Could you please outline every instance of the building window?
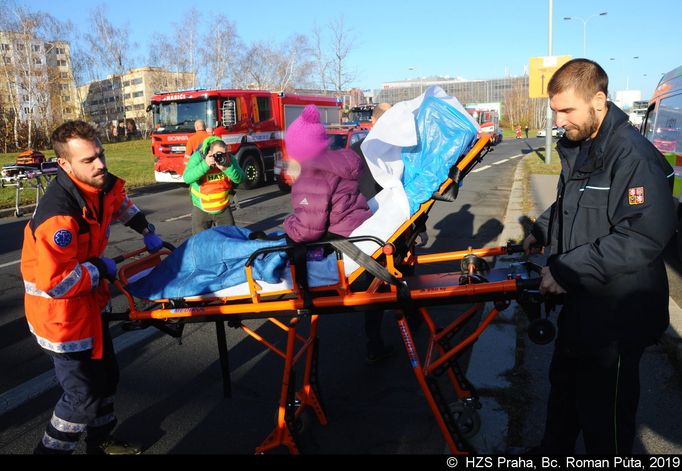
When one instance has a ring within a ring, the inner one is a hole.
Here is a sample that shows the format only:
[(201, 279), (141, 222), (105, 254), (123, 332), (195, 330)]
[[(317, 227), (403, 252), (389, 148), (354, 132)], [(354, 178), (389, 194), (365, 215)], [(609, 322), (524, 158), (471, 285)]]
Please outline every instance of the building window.
[(144, 92), (142, 91), (137, 91), (139, 92), (134, 92), (132, 95), (133, 98), (141, 97), (144, 96)]
[(0, 45), (0, 50), (5, 51), (9, 51), (10, 49), (10, 45), (8, 44), (3, 43), (1, 44)]
[(29, 96), (27, 95), (23, 95), (22, 98), (24, 102), (28, 102), (29, 100)]
[(62, 96), (63, 101), (70, 101), (71, 99), (71, 97), (69, 96)]
[(130, 99), (131, 95), (130, 93), (126, 93), (128, 94), (124, 94), (124, 100)]
[(63, 79), (68, 79), (69, 77), (67, 72), (60, 72), (60, 78)]
[(69, 114), (73, 113), (72, 112), (72, 109), (70, 107), (66, 107), (65, 109), (64, 107), (64, 113)]
[(141, 78), (138, 78), (131, 80), (131, 84), (133, 85), (137, 85), (143, 83), (143, 79)]
[(57, 63), (58, 66), (66, 67), (67, 65), (67, 61), (65, 60), (58, 60)]
[(145, 108), (144, 104), (135, 104), (133, 107), (134, 110), (140, 110)]
[(125, 111), (131, 111), (132, 109), (132, 107), (130, 106), (125, 106)]
[(130, 81), (125, 81), (122, 83), (123, 87), (126, 87), (130, 85)]
[(32, 46), (32, 50), (35, 52), (40, 52), (41, 48), (40, 50), (40, 45), (36, 44), (35, 44), (33, 45)]
[(4, 56), (4, 63), (7, 64), (11, 64), (12, 60), (12, 58), (8, 56)]
[(23, 109), (24, 113), (28, 114), (30, 110), (29, 109), (28, 107), (24, 107)]
[(62, 83), (60, 86), (61, 89), (63, 90), (67, 90), (69, 89), (69, 85), (67, 84)]
[(25, 45), (22, 43), (17, 43), (15, 47), (16, 47), (17, 50), (22, 51), (25, 49)]

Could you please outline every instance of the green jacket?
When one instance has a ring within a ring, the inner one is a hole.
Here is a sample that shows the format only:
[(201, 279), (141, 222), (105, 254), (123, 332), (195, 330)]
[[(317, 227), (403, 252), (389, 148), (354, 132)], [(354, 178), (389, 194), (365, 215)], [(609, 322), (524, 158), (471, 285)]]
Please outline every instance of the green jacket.
[(235, 157), (230, 154), (230, 163), (224, 171), (208, 165), (198, 150), (192, 154), (183, 174), (183, 181), (189, 185), (193, 204), (198, 208), (210, 214), (218, 214), (225, 210), (229, 201), (229, 191), (233, 186), (242, 182), (245, 176)]

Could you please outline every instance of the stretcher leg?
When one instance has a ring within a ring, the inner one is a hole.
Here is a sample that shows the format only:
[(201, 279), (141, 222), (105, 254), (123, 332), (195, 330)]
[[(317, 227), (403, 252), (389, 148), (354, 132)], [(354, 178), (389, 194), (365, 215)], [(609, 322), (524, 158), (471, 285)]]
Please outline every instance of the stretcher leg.
[(397, 317), (397, 321), (401, 336), (405, 345), (409, 360), (416, 378), (425, 396), (428, 405), (431, 410), (442, 433), (448, 447), (453, 454), (462, 454), (468, 452), (468, 447), (459, 437), (457, 430), (450, 430), (454, 424), (454, 420), (450, 420), (448, 425), (445, 417), (449, 412), (440, 408), (432, 391), (432, 386), (428, 384), (411, 332), (407, 323), (406, 317)]
[[(256, 453), (262, 453), (280, 446), (286, 446), (291, 454), (300, 454), (300, 449), (292, 431), (306, 407), (312, 407), (320, 424), (327, 425), (326, 415), (321, 404), (317, 390), (317, 363), (318, 349), (317, 332), (319, 316), (313, 315), (310, 322), (310, 331), (301, 348), (297, 352), (296, 347), (297, 334), (296, 328), (300, 321), (300, 317), (295, 317), (290, 321), (288, 326), (278, 325), (287, 331), (287, 346), (283, 356), (285, 364), (282, 379), (282, 385), (277, 414), (277, 422), (274, 429), (260, 446), (256, 448)], [(305, 365), (302, 383), (301, 387), (296, 391), (295, 366), (300, 359), (305, 355)]]
[(217, 321), (215, 322), (219, 356), (223, 381), (223, 394), (225, 398), (232, 398), (231, 381), (231, 377), (229, 365), (229, 351), (227, 347), (226, 334), (224, 323), (224, 321)]

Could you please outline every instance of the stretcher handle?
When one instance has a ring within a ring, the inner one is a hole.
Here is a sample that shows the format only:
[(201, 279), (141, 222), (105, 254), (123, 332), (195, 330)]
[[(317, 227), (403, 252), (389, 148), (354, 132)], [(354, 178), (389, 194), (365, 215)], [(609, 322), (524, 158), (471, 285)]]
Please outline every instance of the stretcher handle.
[[(112, 258), (116, 264), (118, 264), (128, 259), (148, 251), (146, 247), (141, 248)], [(162, 243), (162, 247), (166, 248), (171, 251), (174, 251), (176, 247), (169, 242), (163, 241)]]
[[(246, 262), (245, 266), (250, 267), (258, 256), (261, 255), (274, 252), (283, 251), (289, 252), (289, 251), (301, 246), (310, 247), (327, 246), (331, 246), (332, 240), (321, 240), (323, 241), (309, 242), (298, 244), (291, 243), (280, 246), (260, 248), (253, 252)], [(386, 243), (377, 237), (366, 235), (368, 236), (355, 236), (339, 240), (345, 240), (351, 242), (355, 242), (368, 241), (376, 243), (380, 247), (386, 246)]]

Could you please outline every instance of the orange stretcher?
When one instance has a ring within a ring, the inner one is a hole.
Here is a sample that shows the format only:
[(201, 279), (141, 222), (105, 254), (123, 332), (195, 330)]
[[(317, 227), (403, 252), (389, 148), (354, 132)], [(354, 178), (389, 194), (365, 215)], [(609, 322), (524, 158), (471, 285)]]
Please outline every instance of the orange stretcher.
[[(317, 391), (317, 331), (320, 315), (372, 309), (391, 309), (396, 311), (396, 320), (411, 366), (451, 453), (473, 452), (466, 439), (477, 432), (480, 422), (477, 411), (480, 406), (476, 392), (456, 363), (463, 351), (473, 344), (497, 315), (515, 299), (527, 302), (537, 296), (539, 267), (527, 262), (517, 264), (513, 270), (487, 270), (488, 263), (482, 258), (520, 252), (521, 248), (515, 245), (422, 255), (415, 254), (415, 241), (436, 198), (455, 199), (459, 183), (489, 150), (489, 136), (483, 135), (469, 152), (460, 159), (434, 197), (428, 201), (386, 241), (371, 237), (356, 237), (345, 240), (351, 242), (373, 240), (378, 246), (373, 256), (355, 258), (361, 267), (346, 277), (342, 255), (344, 248), (329, 242), (316, 242), (305, 246), (331, 245), (336, 251), (339, 282), (331, 286), (307, 288), (296, 274), (301, 264), (290, 263), (292, 289), (264, 293), (252, 274), (251, 265), (256, 256), (275, 250), (294, 251), (293, 245), (257, 250), (245, 265), (249, 294), (237, 296), (151, 300), (152, 308), (141, 308), (142, 300), (136, 300), (126, 289), (127, 282), (134, 275), (155, 265), (170, 252), (166, 250), (135, 259), (146, 250), (142, 249), (117, 258), (128, 262), (120, 267), (115, 284), (128, 299), (129, 311), (118, 315), (111, 315), (108, 319), (131, 320), (154, 325), (173, 335), (179, 336), (184, 322), (215, 322), (226, 396), (230, 394), (228, 351), (225, 338), (224, 321), (240, 329), (284, 360), (284, 365), (276, 426), (266, 439), (254, 450), (260, 453), (285, 445), (292, 454), (301, 452), (295, 438), (296, 423), (305, 408), (310, 407), (321, 425), (327, 424), (327, 418)], [(287, 335), (286, 347), (281, 349), (245, 324), (248, 319), (266, 319)], [(444, 328), (438, 327), (427, 310), (429, 306), (473, 304)], [(420, 356), (407, 320), (408, 315), (421, 317), (428, 330), (428, 341), (424, 352)], [(418, 266), (458, 261), (461, 271), (430, 274), (411, 274)], [(475, 316), (485, 302), (493, 302), (476, 328), (462, 340), (454, 341), (455, 337)], [(352, 285), (365, 270), (372, 274), (372, 280), (365, 289), (356, 290)], [(458, 400), (449, 404), (441, 386), (442, 381), (449, 385)], [(293, 375), (296, 364), (302, 364), (303, 375)]]

